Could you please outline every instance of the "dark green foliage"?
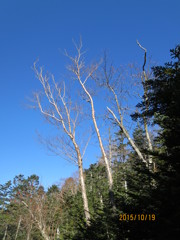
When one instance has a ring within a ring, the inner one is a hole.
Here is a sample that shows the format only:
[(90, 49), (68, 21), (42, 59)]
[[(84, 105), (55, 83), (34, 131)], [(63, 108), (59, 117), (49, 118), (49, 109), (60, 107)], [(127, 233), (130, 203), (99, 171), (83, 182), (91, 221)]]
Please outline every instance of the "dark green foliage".
[(173, 50), (171, 50), (172, 61), (163, 66), (153, 67), (154, 76), (154, 80), (151, 80), (147, 83), (150, 87), (149, 95), (150, 101), (150, 110), (148, 114), (154, 117), (154, 123), (158, 124), (160, 128), (159, 134), (156, 140), (160, 146), (154, 154), (158, 164), (157, 181), (157, 189), (156, 193), (157, 205), (159, 202), (159, 234), (166, 236), (172, 237), (179, 233), (180, 233), (180, 228), (178, 224), (180, 216), (180, 208), (179, 204), (180, 200), (180, 162), (180, 113), (179, 109), (180, 103), (180, 44)]
[(55, 193), (58, 193), (59, 191), (59, 189), (57, 185), (52, 185), (52, 186), (48, 188), (47, 195), (51, 195)]
[(156, 187), (151, 195), (151, 199), (153, 199), (154, 207), (157, 211), (157, 219), (154, 229), (155, 236), (158, 238), (171, 239), (176, 239), (175, 236), (180, 233), (180, 228), (178, 224), (180, 215), (180, 209), (179, 205), (180, 199), (180, 157), (180, 113), (179, 109), (180, 103), (180, 44), (173, 50), (171, 50), (172, 61), (162, 66), (152, 67), (154, 78), (147, 81), (146, 86), (148, 90), (148, 100), (149, 108), (146, 112), (145, 99), (138, 105), (141, 112), (132, 116), (137, 119), (137, 117), (141, 119), (145, 116), (149, 119), (153, 119), (153, 124), (157, 124), (159, 128), (155, 143), (156, 147), (154, 148), (153, 157), (156, 164), (156, 173), (154, 174), (155, 184)]
[(9, 201), (9, 197), (11, 192), (11, 181), (8, 181), (8, 182), (4, 184), (5, 185), (0, 184), (0, 210), (3, 210), (5, 206)]
[[(127, 183), (127, 189), (126, 196), (127, 194), (127, 199), (124, 206), (124, 212), (128, 214), (132, 214), (136, 215), (141, 214), (147, 215), (152, 214), (157, 214), (152, 200), (152, 193), (154, 188), (153, 185), (153, 175), (142, 161), (138, 157), (135, 151), (131, 151), (127, 162), (127, 166), (128, 166), (126, 175)], [(136, 221), (132, 222), (130, 221), (128, 222), (123, 222), (126, 235), (127, 239), (151, 239), (152, 232), (152, 228), (154, 223), (149, 221)], [(133, 134), (135, 144), (137, 145), (143, 154), (145, 159), (148, 157), (146, 153), (147, 142), (146, 141), (145, 134), (142, 128), (138, 125)]]

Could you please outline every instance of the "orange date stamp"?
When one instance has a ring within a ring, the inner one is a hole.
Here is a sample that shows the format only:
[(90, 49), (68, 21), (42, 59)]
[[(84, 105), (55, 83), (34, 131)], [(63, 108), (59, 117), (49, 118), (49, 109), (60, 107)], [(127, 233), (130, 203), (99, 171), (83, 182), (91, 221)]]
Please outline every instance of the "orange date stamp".
[(122, 213), (124, 214), (120, 214), (119, 217), (119, 221), (155, 221), (156, 219), (156, 218), (155, 214), (130, 214)]

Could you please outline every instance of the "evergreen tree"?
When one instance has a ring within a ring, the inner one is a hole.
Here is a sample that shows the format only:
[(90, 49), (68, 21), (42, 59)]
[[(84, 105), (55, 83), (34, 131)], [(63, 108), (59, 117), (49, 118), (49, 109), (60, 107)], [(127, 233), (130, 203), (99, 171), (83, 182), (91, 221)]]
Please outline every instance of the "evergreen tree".
[(180, 228), (178, 224), (180, 217), (180, 204), (179, 206), (180, 198), (180, 152), (180, 113), (179, 109), (180, 103), (180, 44), (173, 50), (171, 50), (172, 61), (163, 66), (153, 67), (154, 79), (150, 80), (148, 84), (150, 88), (149, 94), (150, 98), (150, 109), (149, 114), (150, 116), (154, 115), (154, 122), (160, 127), (159, 134), (157, 138), (157, 141), (159, 145), (159, 149), (154, 153), (157, 163), (158, 170), (157, 173), (158, 182), (157, 191), (157, 198), (159, 205), (159, 220), (158, 229), (159, 235), (168, 237), (170, 239), (174, 239), (180, 232)]
[(141, 113), (135, 117), (141, 117), (145, 115), (153, 119), (153, 124), (157, 124), (159, 128), (158, 135), (156, 139), (156, 148), (153, 153), (156, 166), (156, 171), (155, 175), (156, 183), (156, 188), (152, 197), (155, 201), (156, 209), (158, 209), (156, 224), (156, 228), (154, 228), (154, 233), (157, 239), (161, 238), (168, 239), (176, 239), (177, 234), (180, 232), (180, 228), (178, 224), (180, 215), (180, 208), (179, 204), (180, 200), (179, 194), (180, 190), (180, 147), (180, 114), (179, 110), (180, 100), (180, 44), (176, 48), (170, 51), (172, 59), (171, 62), (166, 63), (162, 66), (152, 67), (154, 78), (147, 81), (148, 96), (149, 102), (149, 110), (146, 112), (145, 103), (145, 98), (138, 106), (141, 111)]
[[(146, 164), (141, 161), (135, 151), (132, 150), (130, 151), (127, 163), (128, 167), (127, 174), (127, 186), (128, 184), (127, 193), (127, 199), (126, 203), (124, 207), (124, 212), (128, 214), (140, 215), (144, 214), (144, 215), (148, 216), (155, 213), (155, 209), (151, 198), (154, 187), (152, 182), (153, 177), (151, 171), (147, 168)], [(137, 221), (132, 222), (132, 221), (127, 222), (123, 222), (123, 226), (125, 230), (125, 236), (129, 239), (153, 239), (151, 234), (154, 223), (149, 221), (150, 220), (144, 221)], [(145, 136), (145, 132), (139, 124), (138, 124), (133, 133), (133, 139), (135, 143), (143, 154), (144, 155), (144, 159), (148, 158), (147, 151), (146, 153), (147, 145), (147, 141)]]

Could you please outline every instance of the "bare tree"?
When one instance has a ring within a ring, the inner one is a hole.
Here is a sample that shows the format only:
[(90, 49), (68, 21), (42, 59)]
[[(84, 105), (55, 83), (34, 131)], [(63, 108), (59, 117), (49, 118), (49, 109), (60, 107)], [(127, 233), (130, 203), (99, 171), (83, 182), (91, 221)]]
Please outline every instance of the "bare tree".
[(132, 147), (135, 151), (141, 160), (148, 166), (147, 162), (144, 157), (139, 148), (135, 143), (131, 137), (124, 123), (123, 112), (123, 110), (118, 98), (118, 96), (121, 96), (122, 98), (122, 94), (117, 94), (116, 89), (117, 89), (118, 81), (120, 80), (119, 77), (117, 78), (113, 84), (111, 82), (114, 76), (114, 69), (111, 65), (110, 70), (107, 69), (107, 61), (106, 56), (105, 54), (104, 61), (103, 71), (104, 73), (104, 81), (102, 85), (106, 87), (110, 91), (112, 95), (114, 100), (113, 101), (115, 104), (116, 109), (118, 116), (116, 114), (110, 107), (107, 107), (107, 109), (124, 134), (125, 136), (128, 140)]
[(20, 216), (16, 233), (16, 239), (17, 237), (20, 226), (21, 220), (23, 224), (27, 231), (27, 240), (31, 238), (30, 237), (32, 227), (38, 229), (45, 240), (51, 240), (56, 238), (57, 233), (57, 229), (59, 225), (61, 218), (62, 210), (64, 201), (62, 193), (59, 191), (54, 193), (50, 196), (45, 192), (43, 187), (39, 186), (35, 187), (33, 183), (27, 184), (26, 180), (26, 188), (22, 188), (22, 184), (20, 188), (16, 188), (15, 195), (17, 197), (13, 200), (20, 205), (21, 212), (23, 209), (23, 216)]
[(43, 74), (42, 68), (37, 68), (36, 63), (34, 63), (34, 69), (36, 76), (43, 87), (43, 91), (46, 97), (47, 103), (43, 102), (40, 94), (36, 93), (34, 94), (37, 105), (39, 109), (42, 114), (50, 123), (54, 125), (59, 129), (63, 130), (66, 141), (63, 140), (58, 148), (62, 148), (64, 154), (74, 163), (78, 166), (80, 183), (82, 192), (82, 196), (84, 209), (85, 218), (88, 225), (90, 224), (90, 216), (86, 191), (86, 189), (83, 172), (83, 163), (82, 158), (83, 160), (84, 151), (81, 151), (76, 139), (76, 134), (77, 123), (78, 117), (80, 113), (78, 106), (74, 106), (70, 98), (67, 97), (65, 83), (63, 82), (62, 86), (56, 82), (53, 75), (48, 76), (47, 74)]
[(46, 227), (47, 227), (44, 222), (42, 218), (38, 219), (34, 214), (34, 213), (30, 207), (29, 207), (25, 201), (22, 201), (22, 202), (26, 208), (27, 208), (29, 212), (37, 227), (41, 233), (44, 239), (46, 240), (50, 240), (50, 238), (47, 233), (46, 230), (47, 230)]
[[(140, 48), (144, 51), (144, 62), (142, 68), (141, 81), (143, 89), (144, 94), (145, 108), (145, 113), (148, 112), (149, 108), (149, 102), (147, 92), (147, 82), (148, 78), (147, 74), (145, 70), (146, 60), (147, 49), (142, 46), (138, 41), (137, 39), (137, 43)], [(143, 116), (143, 120), (145, 132), (148, 144), (148, 149), (151, 153), (153, 150), (151, 139), (150, 136), (148, 129), (147, 117), (146, 114)], [(152, 161), (152, 157), (150, 154), (149, 159), (149, 164), (151, 168), (153, 163)]]
[[(21, 208), (22, 211), (22, 208), (24, 213), (23, 220), (26, 222), (28, 220), (32, 227), (32, 222), (40, 232), (45, 240), (50, 240), (50, 236), (48, 234), (45, 216), (44, 217), (43, 210), (44, 206), (45, 198), (43, 198), (41, 199), (36, 192), (34, 186), (30, 185), (32, 186), (29, 186), (28, 192), (24, 191), (25, 190), (20, 191), (20, 189), (15, 193), (16, 195), (16, 199), (14, 200), (16, 203), (17, 204), (18, 203)], [(19, 230), (21, 221), (19, 221), (15, 237), (16, 239)], [(22, 220), (21, 215), (19, 219), (20, 220)], [(28, 234), (27, 232), (27, 240), (28, 238), (29, 232)]]
[[(106, 86), (110, 91), (114, 97), (114, 102), (116, 106), (116, 110), (115, 111), (112, 110), (112, 108), (107, 107), (107, 109), (112, 116), (115, 121), (119, 126), (128, 140), (130, 144), (137, 154), (141, 160), (145, 163), (147, 168), (151, 171), (152, 171), (152, 157), (150, 154), (147, 160), (143, 155), (141, 151), (130, 136), (129, 132), (126, 127), (124, 123), (123, 108), (120, 103), (119, 98), (123, 98), (123, 94), (121, 90), (120, 93), (117, 88), (118, 82), (119, 81), (121, 81), (120, 77), (118, 76), (116, 80), (113, 83), (112, 79), (114, 78), (115, 73), (115, 69), (111, 64), (110, 69), (107, 69), (107, 58), (105, 53), (104, 60), (104, 65), (103, 67), (105, 82), (103, 82), (103, 86)], [(140, 73), (141, 85), (142, 85), (145, 103), (145, 111), (147, 112), (149, 108), (148, 98), (147, 91), (147, 84), (148, 76), (146, 71), (145, 70), (146, 60), (146, 56), (147, 50), (137, 41), (138, 46), (144, 51), (144, 62), (142, 68), (142, 73)], [(152, 144), (150, 136), (148, 129), (148, 122), (146, 114), (144, 114), (143, 118), (143, 122), (145, 131), (146, 139), (147, 137), (148, 150), (151, 151), (153, 150)], [(116, 111), (117, 115), (115, 112)]]
[(71, 64), (68, 68), (75, 76), (75, 78), (79, 83), (86, 97), (86, 102), (90, 103), (91, 111), (91, 115), (94, 126), (98, 139), (100, 148), (107, 172), (108, 177), (109, 189), (112, 204), (115, 206), (114, 203), (112, 187), (113, 187), (113, 179), (109, 161), (104, 147), (102, 139), (97, 122), (96, 118), (95, 111), (94, 103), (92, 95), (88, 89), (86, 84), (88, 80), (93, 79), (93, 75), (97, 70), (99, 66), (99, 64), (95, 64), (89, 67), (86, 67), (83, 59), (82, 56), (84, 54), (82, 51), (82, 42), (80, 38), (80, 42), (79, 47), (75, 42), (74, 44), (76, 48), (77, 52), (77, 56), (73, 57), (68, 54), (65, 50), (65, 55), (71, 60)]

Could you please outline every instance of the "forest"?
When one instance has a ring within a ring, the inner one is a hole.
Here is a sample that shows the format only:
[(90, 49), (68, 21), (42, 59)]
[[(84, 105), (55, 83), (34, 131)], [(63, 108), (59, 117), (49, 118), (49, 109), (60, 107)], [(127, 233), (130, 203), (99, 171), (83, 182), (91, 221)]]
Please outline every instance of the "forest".
[[(110, 60), (107, 51), (99, 61), (88, 63), (81, 39), (78, 44), (74, 42), (75, 55), (65, 50), (64, 55), (68, 62), (66, 70), (68, 74), (65, 80), (60, 81), (52, 74), (48, 72), (36, 61), (33, 66), (35, 78), (39, 85), (39, 91), (33, 93), (31, 105), (52, 128), (56, 129), (57, 135), (49, 138), (40, 135), (39, 138), (42, 144), (50, 151), (77, 166), (77, 172), (59, 185), (54, 184), (47, 189), (40, 184), (39, 176), (33, 174), (27, 177), (21, 173), (5, 183), (0, 183), (0, 240), (89, 240), (178, 239), (180, 232), (179, 220), (180, 216), (180, 115), (179, 107), (180, 99), (180, 44), (170, 50), (169, 62), (159, 65), (153, 65), (149, 63), (146, 48), (137, 41), (137, 46), (142, 57), (142, 67), (131, 64), (125, 67), (116, 67)], [(84, 168), (84, 161), (88, 148), (92, 143), (101, 151), (99, 156), (92, 152), (92, 163), (88, 168)]]

